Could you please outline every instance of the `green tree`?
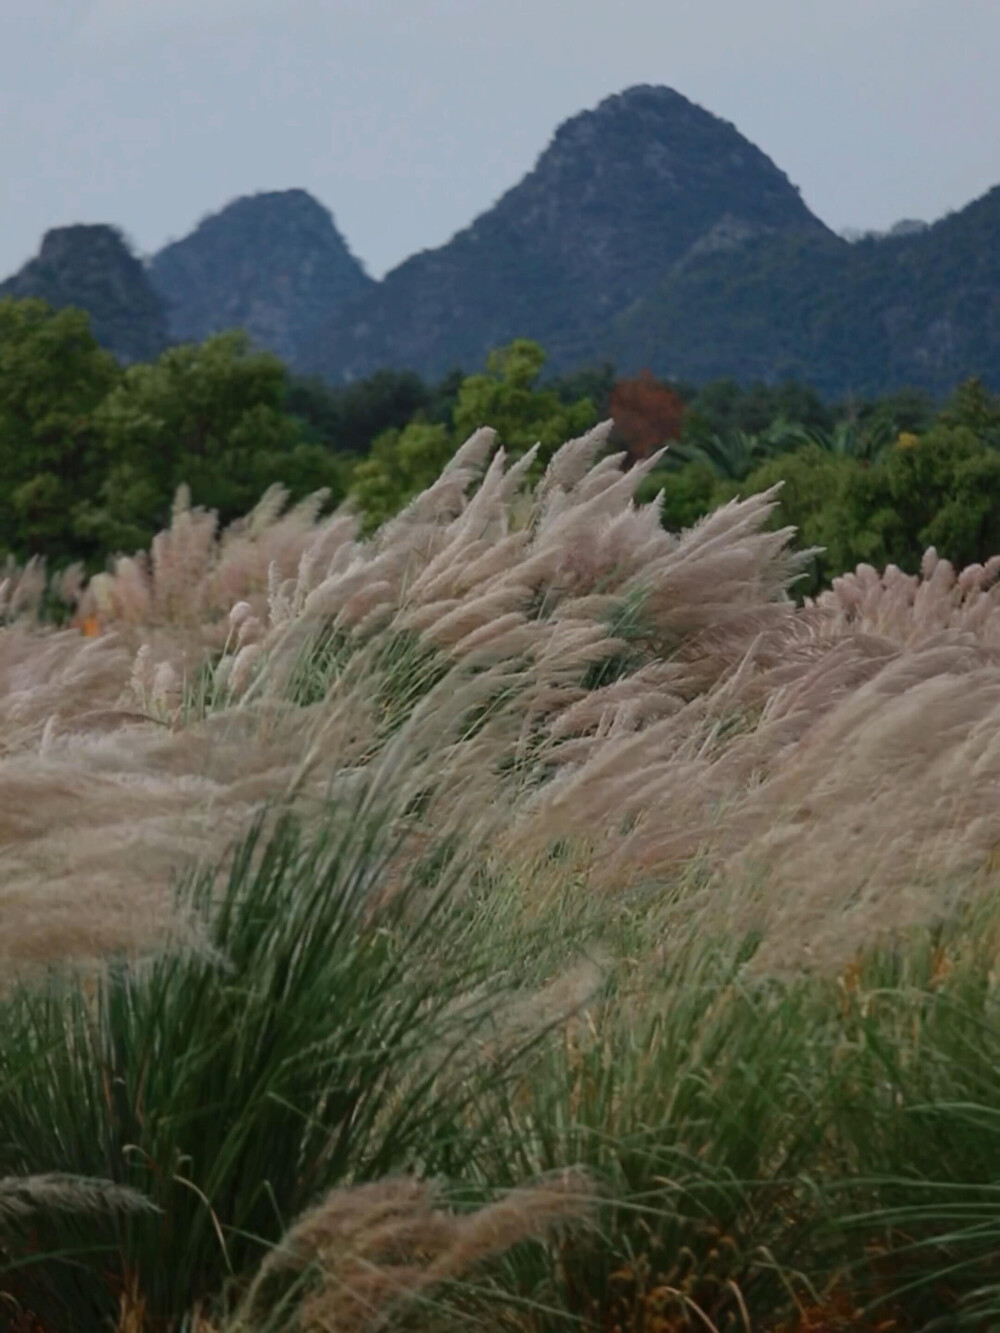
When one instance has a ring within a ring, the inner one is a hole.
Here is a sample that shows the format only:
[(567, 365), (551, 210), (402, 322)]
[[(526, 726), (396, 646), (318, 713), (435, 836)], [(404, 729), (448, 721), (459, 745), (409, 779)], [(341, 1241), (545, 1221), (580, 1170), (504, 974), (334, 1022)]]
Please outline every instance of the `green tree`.
[(431, 409), (434, 397), (433, 391), (415, 372), (384, 369), (356, 383), (334, 388), (317, 378), (288, 377), (283, 399), (284, 411), (302, 421), (312, 442), (324, 444), (335, 451), (360, 455), (368, 453), (374, 440), (387, 429), (404, 427), (419, 411)]
[[(619, 377), (612, 362), (605, 362), (600, 365), (585, 367), (575, 372), (560, 376), (546, 378), (545, 385), (557, 393), (563, 403), (572, 403), (586, 397), (593, 403), (598, 420), (606, 420), (611, 414), (611, 397)], [(677, 386), (669, 385), (676, 390)]]
[(54, 564), (97, 554), (79, 523), (82, 497), (94, 493), (102, 481), (104, 462), (98, 418), (101, 405), (120, 380), (121, 372), (116, 360), (95, 342), (86, 312), (68, 307), (57, 312), (40, 300), (0, 300), (0, 550), (21, 559), (41, 554)]
[(566, 404), (554, 389), (541, 387), (538, 382), (546, 355), (539, 345), (524, 339), (492, 352), (485, 373), (465, 377), (458, 388), (451, 424), (429, 420), (423, 411), (401, 430), (388, 430), (375, 441), (370, 457), (356, 466), (352, 477), (351, 496), (369, 532), (404, 506), (406, 502), (433, 482), (456, 449), (478, 428), (485, 425), (495, 429), (509, 455), (516, 458), (538, 442), (541, 446), (540, 467), (563, 442), (588, 430), (597, 420), (593, 404), (587, 397)]
[(452, 417), (458, 444), (481, 426), (490, 426), (496, 430), (505, 449), (515, 458), (539, 442), (543, 463), (565, 441), (587, 431), (596, 421), (596, 409), (588, 397), (567, 403), (551, 388), (540, 387), (538, 382), (546, 359), (545, 351), (537, 344), (524, 338), (491, 352), (486, 373), (473, 375), (463, 380)]
[(661, 466), (644, 479), (637, 490), (636, 498), (639, 503), (649, 503), (658, 494), (662, 494), (662, 519), (664, 527), (673, 532), (681, 531), (691, 527), (714, 508), (722, 491), (719, 477), (711, 464), (702, 459), (696, 459), (676, 469)]
[(934, 546), (939, 554), (959, 567), (1000, 553), (1000, 453), (968, 428), (938, 426), (922, 436), (904, 435), (873, 464), (848, 454), (831, 452), (814, 443), (796, 452), (772, 458), (753, 471), (739, 490), (750, 494), (783, 482), (774, 525), (794, 525), (800, 546), (822, 547), (810, 579), (799, 587), (810, 594), (863, 561), (881, 569), (891, 562), (908, 572), (916, 572), (927, 547)]
[(353, 503), (363, 518), (364, 531), (369, 533), (395, 514), (411, 499), (435, 480), (455, 450), (454, 438), (446, 425), (418, 417), (402, 430), (392, 429), (382, 434), (374, 443), (370, 457), (359, 462), (353, 470), (350, 495)]
[(959, 566), (984, 560), (1000, 552), (1000, 453), (969, 427), (938, 425), (920, 437), (903, 437), (875, 468), (856, 479), (845, 498), (854, 511), (864, 515), (867, 527), (878, 532), (886, 561), (891, 561), (914, 573), (927, 546), (934, 546), (939, 554)]
[(738, 490), (743, 495), (759, 493), (781, 482), (779, 501), (771, 523), (774, 528), (793, 526), (796, 530), (796, 544), (802, 548), (820, 548), (807, 577), (799, 582), (797, 592), (813, 595), (833, 577), (863, 561), (883, 564), (884, 547), (878, 523), (861, 497), (868, 471), (865, 463), (847, 453), (837, 453), (812, 442), (796, 451), (770, 458), (753, 470)]
[(977, 377), (973, 377), (960, 384), (938, 417), (939, 423), (946, 426), (955, 426), (967, 428), (996, 446), (1000, 448), (1000, 395), (991, 394)]
[(294, 499), (325, 487), (338, 499), (345, 491), (345, 466), (326, 446), (313, 441), (301, 422), (284, 411), (286, 386), (284, 365), (273, 355), (253, 350), (242, 332), (220, 334), (199, 345), (187, 344), (166, 350), (154, 363), (131, 366), (102, 406), (100, 417), (108, 470), (98, 498), (87, 507), (83, 519), (94, 538), (109, 550), (143, 546), (168, 519), (174, 494), (181, 483), (189, 485), (193, 503), (216, 510), (223, 524), (250, 510), (271, 483), (284, 483)]
[(901, 433), (923, 433), (934, 423), (935, 405), (930, 395), (920, 389), (904, 388), (873, 400), (854, 405), (850, 403), (844, 410), (846, 420), (855, 420), (862, 431), (889, 434), (895, 439)]

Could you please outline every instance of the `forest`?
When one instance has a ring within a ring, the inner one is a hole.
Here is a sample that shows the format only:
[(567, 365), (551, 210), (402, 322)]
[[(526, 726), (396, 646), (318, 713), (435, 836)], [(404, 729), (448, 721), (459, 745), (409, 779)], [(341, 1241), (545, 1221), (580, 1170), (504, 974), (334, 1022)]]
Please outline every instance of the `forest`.
[(164, 350), (153, 362), (122, 366), (96, 343), (82, 310), (54, 310), (37, 299), (0, 301), (0, 555), (19, 562), (43, 556), (52, 570), (77, 561), (93, 573), (112, 555), (142, 550), (167, 522), (178, 486), (187, 486), (193, 505), (213, 510), (223, 526), (248, 511), (271, 485), (281, 484), (296, 501), (323, 490), (328, 509), (346, 502), (371, 532), (430, 484), (464, 441), (482, 424), (495, 428), (509, 460), (540, 444), (536, 466), (542, 467), (558, 444), (609, 418), (615, 422), (607, 450), (623, 452), (630, 464), (665, 450), (639, 491), (643, 500), (661, 492), (665, 527), (685, 529), (727, 500), (783, 483), (774, 522), (795, 527), (799, 546), (815, 550), (799, 590), (810, 594), (861, 563), (916, 572), (927, 546), (959, 565), (983, 561), (1000, 548), (1000, 400), (972, 378), (939, 403), (917, 389), (873, 399), (828, 403), (806, 384), (669, 383), (647, 373), (620, 379), (609, 363), (557, 378), (547, 374), (545, 349), (523, 338), (492, 352), (485, 367), (428, 383), (412, 372), (385, 370), (341, 388), (298, 376), (236, 331)]

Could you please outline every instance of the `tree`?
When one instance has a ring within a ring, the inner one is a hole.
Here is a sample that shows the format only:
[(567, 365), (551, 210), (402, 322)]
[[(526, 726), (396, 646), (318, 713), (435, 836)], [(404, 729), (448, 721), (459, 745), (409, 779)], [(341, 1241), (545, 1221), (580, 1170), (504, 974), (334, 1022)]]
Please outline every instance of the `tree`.
[(807, 577), (797, 584), (798, 593), (813, 594), (829, 583), (830, 579), (863, 561), (884, 565), (884, 545), (876, 514), (862, 498), (867, 466), (848, 454), (832, 452), (812, 443), (794, 452), (769, 458), (752, 471), (737, 491), (744, 495), (762, 492), (781, 482), (778, 505), (770, 523), (775, 529), (791, 525), (796, 529), (796, 544), (801, 548), (820, 548)]
[(286, 386), (284, 365), (270, 353), (254, 351), (242, 332), (218, 334), (200, 345), (187, 344), (168, 349), (155, 363), (130, 366), (99, 411), (107, 470), (98, 498), (86, 508), (82, 520), (94, 538), (110, 550), (143, 546), (168, 519), (174, 493), (183, 482), (189, 486), (193, 503), (216, 510), (223, 525), (248, 511), (273, 482), (282, 482), (295, 499), (325, 487), (338, 499), (345, 491), (345, 466), (324, 446), (314, 442), (300, 421), (284, 412)]
[(611, 400), (617, 379), (613, 363), (606, 362), (600, 365), (587, 367), (573, 373), (545, 379), (546, 387), (555, 391), (563, 403), (572, 403), (587, 397), (593, 403), (598, 420), (606, 420), (611, 414)]
[(680, 440), (685, 404), (675, 391), (655, 378), (647, 369), (636, 378), (620, 380), (615, 384), (610, 404), (611, 415), (615, 423), (614, 436), (625, 448), (633, 462), (647, 457), (669, 442)]
[(419, 411), (430, 409), (434, 393), (415, 372), (384, 369), (358, 382), (334, 389), (318, 378), (288, 377), (283, 402), (284, 411), (302, 421), (308, 428), (309, 438), (339, 452), (367, 455), (376, 438), (388, 429), (404, 427)]
[(96, 549), (78, 523), (82, 498), (94, 492), (100, 483), (104, 468), (98, 413), (102, 403), (120, 380), (121, 371), (115, 359), (96, 344), (86, 312), (69, 307), (55, 312), (43, 300), (0, 300), (0, 550), (22, 559), (39, 554), (56, 563), (96, 555)]
[(943, 410), (939, 413), (938, 420), (942, 425), (964, 427), (1000, 446), (1000, 396), (990, 393), (978, 378), (973, 377), (960, 384)]
[(540, 387), (538, 383), (546, 358), (545, 351), (536, 343), (523, 338), (490, 353), (486, 373), (468, 376), (460, 387), (453, 417), (457, 445), (482, 426), (490, 426), (498, 432), (502, 444), (512, 456), (518, 456), (538, 442), (541, 446), (541, 458), (544, 463), (563, 442), (585, 432), (596, 422), (596, 411), (590, 399), (582, 398), (566, 404), (552, 388)]
[(984, 561), (1000, 551), (1000, 452), (968, 427), (939, 425), (914, 440), (902, 440), (886, 454), (880, 465), (858, 479), (846, 498), (866, 515), (867, 525), (879, 531), (886, 559), (911, 572), (916, 572), (926, 547), (934, 546), (940, 555), (958, 565)]
[(363, 532), (370, 533), (401, 509), (411, 499), (435, 480), (456, 448), (448, 426), (418, 418), (401, 430), (391, 429), (375, 440), (370, 456), (355, 465), (351, 482), (351, 500), (363, 519)]
[(455, 450), (481, 425), (496, 429), (509, 455), (517, 458), (537, 442), (541, 444), (541, 466), (562, 443), (585, 432), (597, 421), (593, 404), (585, 398), (566, 404), (553, 389), (537, 385), (546, 355), (536, 343), (520, 340), (491, 353), (485, 373), (465, 377), (458, 388), (451, 425), (429, 420), (423, 411), (401, 430), (389, 430), (376, 440), (370, 457), (357, 465), (352, 476), (351, 499), (363, 517), (366, 531), (371, 531), (434, 481)]
[(799, 588), (810, 593), (864, 561), (881, 569), (891, 562), (910, 573), (918, 572), (924, 552), (930, 545), (957, 566), (984, 561), (1000, 551), (1000, 453), (967, 428), (938, 426), (922, 436), (904, 435), (873, 464), (847, 454), (827, 451), (814, 444), (796, 452), (770, 459), (751, 473), (739, 490), (748, 494), (783, 482), (774, 524), (796, 526), (799, 545), (824, 547), (816, 562), (811, 580)]
[(680, 463), (700, 462), (708, 464), (720, 479), (735, 482), (742, 481), (767, 458), (802, 443), (797, 433), (792, 444), (785, 428), (781, 427), (776, 431), (763, 434), (749, 434), (743, 431), (730, 431), (723, 435), (714, 434), (698, 439), (696, 443), (685, 439), (674, 452), (674, 458)]
[(662, 518), (663, 525), (667, 530), (675, 532), (688, 529), (711, 511), (720, 500), (724, 487), (715, 471), (707, 461), (699, 459), (687, 463), (679, 468), (660, 467), (646, 477), (637, 489), (636, 498), (639, 503), (651, 502), (657, 494), (661, 494)]

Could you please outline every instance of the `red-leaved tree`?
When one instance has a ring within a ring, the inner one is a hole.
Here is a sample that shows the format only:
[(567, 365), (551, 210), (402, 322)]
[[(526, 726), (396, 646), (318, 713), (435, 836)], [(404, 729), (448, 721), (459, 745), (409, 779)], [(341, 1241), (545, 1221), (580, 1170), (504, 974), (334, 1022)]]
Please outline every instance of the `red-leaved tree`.
[(678, 440), (680, 436), (685, 404), (676, 392), (656, 379), (649, 370), (643, 370), (637, 378), (618, 380), (614, 386), (610, 404), (611, 415), (615, 423), (614, 438), (621, 448), (625, 449), (633, 462), (645, 458), (670, 440)]

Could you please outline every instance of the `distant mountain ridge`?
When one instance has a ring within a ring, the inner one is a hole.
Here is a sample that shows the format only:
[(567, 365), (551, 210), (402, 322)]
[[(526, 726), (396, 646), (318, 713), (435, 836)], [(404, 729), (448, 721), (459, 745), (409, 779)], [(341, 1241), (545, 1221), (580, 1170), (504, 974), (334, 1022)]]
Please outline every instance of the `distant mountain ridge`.
[(360, 298), (336, 313), (301, 357), (303, 367), (330, 379), (357, 378), (385, 364), (411, 367), (426, 375), (439, 375), (459, 364), (480, 365), (489, 349), (516, 336), (534, 337), (548, 349), (554, 365), (567, 366), (592, 353), (602, 324), (646, 292), (699, 244), (738, 246), (755, 235), (829, 235), (828, 229), (811, 214), (785, 175), (733, 127), (670, 89), (639, 85), (563, 122), (531, 171), (500, 200), (444, 246), (411, 257)]
[(665, 378), (807, 379), (828, 396), (880, 392), (907, 384), (941, 394), (972, 373), (1000, 389), (1000, 187), (932, 226), (905, 220), (887, 233), (848, 241), (816, 219), (782, 171), (732, 126), (670, 89), (643, 85), (624, 91), (565, 121), (525, 177), (444, 245), (412, 256), (376, 283), (363, 271), (324, 207), (301, 189), (264, 193), (235, 200), (142, 266), (113, 228), (64, 228), (47, 235), (40, 256), (0, 289), (87, 307), (100, 340), (128, 361), (170, 340), (201, 339), (218, 329), (240, 326), (296, 369), (338, 384), (384, 367), (409, 368), (429, 377), (481, 367), (489, 350), (520, 335), (544, 344), (553, 373), (612, 359), (623, 373), (646, 367)]
[(98, 341), (125, 363), (154, 359), (170, 342), (165, 305), (151, 285), (141, 262), (135, 257), (119, 229), (102, 224), (80, 225), (52, 229), (45, 233), (38, 255), (0, 286), (0, 297), (40, 298), (55, 307), (76, 306), (89, 311), (94, 334)]
[(1000, 186), (979, 199), (927, 228), (907, 229), (852, 244), (835, 237), (754, 240), (738, 254), (716, 253), (678, 270), (614, 320), (603, 343), (607, 354), (625, 371), (648, 365), (657, 374), (702, 381), (727, 375), (742, 381), (802, 379), (829, 397), (878, 393), (908, 384), (941, 396), (972, 375), (1000, 389)]
[(256, 341), (292, 363), (317, 327), (348, 300), (376, 286), (347, 247), (328, 210), (301, 188), (242, 197), (203, 220), (188, 237), (164, 247), (150, 260), (148, 275), (167, 306), (174, 341), (200, 341), (221, 330), (240, 326)]

